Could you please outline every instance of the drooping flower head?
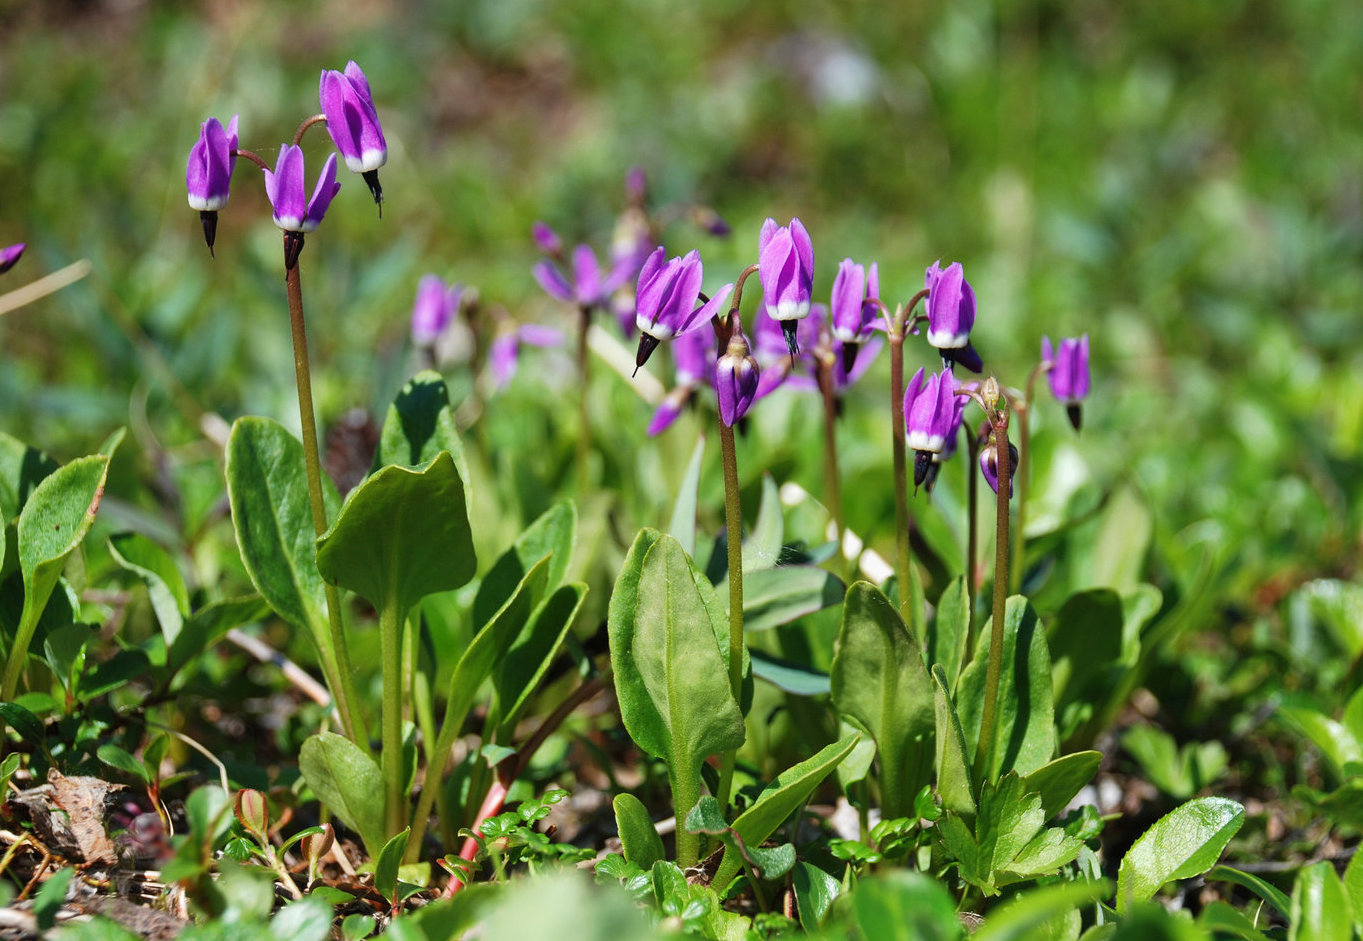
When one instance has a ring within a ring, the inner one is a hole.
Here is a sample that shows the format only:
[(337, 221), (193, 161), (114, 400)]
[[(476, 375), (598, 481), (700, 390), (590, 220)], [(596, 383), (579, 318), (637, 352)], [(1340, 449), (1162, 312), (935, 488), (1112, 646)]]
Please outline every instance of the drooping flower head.
[(233, 116), (225, 130), (217, 118), (210, 118), (202, 124), (199, 139), (192, 148), (187, 162), (186, 179), (188, 202), (191, 208), (200, 211), (206, 241), (212, 255), (216, 232), (217, 212), (227, 204), (230, 196), (230, 181), (236, 160), (234, 153), (238, 143), (238, 116)]
[(18, 243), (4, 248), (0, 250), (0, 274), (7, 272), (16, 264), (26, 247), (26, 243)]
[(942, 466), (953, 457), (959, 445), (960, 432), (963, 425), (966, 407), (969, 401), (967, 397), (959, 393), (962, 389), (976, 387), (977, 383), (960, 383), (956, 387), (958, 394), (954, 398), (954, 408), (949, 430), (946, 436), (942, 451), (931, 454), (931, 462), (924, 484), (926, 490), (931, 494)]
[[(997, 448), (991, 434), (988, 443), (981, 449), (979, 459), (981, 470), (986, 480), (997, 495), (999, 491), (999, 476)], [(1009, 457), (1008, 496), (1011, 500), (1013, 493), (1012, 479), (1017, 467), (1019, 455), (1017, 448), (1010, 440), (1008, 445)]]
[(698, 250), (693, 250), (686, 255), (665, 261), (665, 249), (659, 245), (648, 257), (640, 271), (636, 297), (636, 325), (641, 333), (636, 359), (636, 368), (643, 366), (659, 342), (686, 332), (692, 327), (709, 320), (727, 299), (733, 288), (732, 284), (725, 285), (700, 308), (696, 307), (703, 278), (703, 267)]
[(386, 143), (373, 103), (369, 85), (361, 68), (353, 60), (348, 62), (344, 71), (323, 70), (319, 84), (319, 96), (321, 109), (327, 120), (327, 130), (350, 171), (362, 174), (376, 204), (381, 203), (383, 198), (376, 171), (388, 161)]
[(532, 227), (532, 237), (542, 251), (552, 256), (561, 256), (563, 249), (562, 240), (555, 230), (542, 221), (536, 221)]
[[(330, 154), (309, 199), (307, 195), (303, 153), (300, 147), (284, 144), (281, 149), (274, 171), (264, 170), (266, 191), (273, 208), (273, 220), (278, 227), (286, 232), (303, 234), (315, 230), (340, 187), (340, 183), (336, 181), (336, 154)], [(285, 240), (287, 244), (296, 245), (291, 255), (286, 247), (286, 266), (291, 269), (302, 246), (302, 239)]]
[(844, 371), (850, 372), (855, 362), (859, 348), (872, 334), (871, 326), (878, 312), (878, 272), (876, 265), (872, 264), (868, 273), (864, 267), (847, 258), (841, 263), (833, 284), (830, 309), (832, 317), (831, 333), (834, 340), (840, 345)]
[(955, 381), (950, 369), (944, 368), (941, 373), (925, 378), (925, 372), (921, 367), (914, 375), (905, 391), (904, 408), (908, 447), (916, 452), (914, 477), (916, 486), (922, 485), (927, 475), (933, 454), (943, 450), (955, 416)]
[(725, 353), (717, 361), (715, 371), (715, 384), (721, 420), (730, 428), (745, 415), (755, 399), (760, 377), (760, 369), (750, 350), (749, 343), (739, 327), (734, 330)]
[(411, 318), (411, 330), (414, 343), (418, 346), (430, 346), (444, 333), (458, 312), (463, 290), (462, 286), (457, 284), (447, 285), (443, 279), (433, 274), (427, 274), (420, 279)]
[(1051, 389), (1057, 400), (1066, 406), (1067, 414), (1074, 428), (1079, 431), (1081, 424), (1081, 401), (1088, 395), (1090, 386), (1089, 361), (1089, 337), (1085, 334), (1079, 338), (1062, 338), (1058, 351), (1053, 350), (1049, 337), (1042, 337), (1042, 364), (1048, 367), (1047, 376)]
[(928, 316), (928, 343), (940, 351), (944, 365), (949, 367), (958, 360), (977, 373), (981, 364), (978, 356), (970, 345), (969, 336), (976, 317), (976, 303), (973, 289), (964, 278), (962, 265), (958, 262), (942, 269), (938, 261), (925, 271), (925, 286), (929, 293), (925, 303)]
[(770, 317), (780, 323), (790, 356), (794, 357), (799, 351), (795, 322), (810, 314), (814, 266), (812, 243), (805, 228), (798, 218), (793, 218), (788, 226), (778, 226), (774, 219), (768, 218), (762, 228), (759, 238), (759, 276), (764, 296), (765, 310)]

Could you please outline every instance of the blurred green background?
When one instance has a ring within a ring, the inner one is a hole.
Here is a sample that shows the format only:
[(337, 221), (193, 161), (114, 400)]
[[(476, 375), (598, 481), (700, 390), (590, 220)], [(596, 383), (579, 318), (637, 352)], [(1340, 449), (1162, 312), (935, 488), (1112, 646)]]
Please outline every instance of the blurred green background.
[[(818, 294), (826, 297), (838, 260), (879, 261), (884, 298), (907, 299), (932, 260), (962, 260), (981, 303), (975, 342), (1004, 383), (1022, 385), (1044, 335), (1092, 335), (1094, 392), (1077, 439), (1045, 392), (1037, 405), (1038, 534), (1117, 489), (1148, 509), (1157, 568), (1192, 568), (1190, 553), (1209, 554), (1225, 605), (1270, 608), (1295, 584), (1318, 575), (1352, 576), (1360, 544), (1363, 479), (1363, 6), (1334, 0), (1198, 0), (905, 3), (468, 0), (461, 2), (0, 2), (0, 244), (28, 241), (28, 255), (0, 284), (5, 291), (82, 258), (94, 265), (84, 282), (0, 318), (0, 427), (65, 459), (91, 451), (113, 427), (128, 424), (144, 449), (216, 470), (196, 423), (195, 410), (297, 421), (277, 234), (255, 169), (239, 163), (212, 261), (184, 196), (184, 162), (202, 119), (241, 114), (241, 144), (270, 157), (317, 104), (317, 74), (356, 58), (367, 72), (390, 145), (381, 222), (357, 177), (343, 173), (344, 188), (303, 256), (319, 413), (327, 426), (355, 405), (378, 409), (416, 366), (407, 327), (417, 276), (430, 270), (472, 285), (518, 320), (571, 324), (532, 282), (534, 219), (605, 248), (629, 166), (647, 170), (655, 203), (704, 201), (734, 226), (726, 241), (678, 223), (666, 231), (670, 254), (700, 247), (713, 286), (754, 260), (761, 219), (801, 216), (815, 239)], [(599, 476), (635, 508), (618, 529), (662, 522), (698, 419), (655, 446), (639, 443), (651, 409), (621, 379), (598, 369), (597, 439), (636, 441), (632, 465), (606, 459)], [(857, 390), (842, 429), (850, 522), (890, 554), (889, 448), (883, 360)], [(550, 354), (477, 417), (493, 474), (503, 445), (527, 448), (572, 428), (572, 366)], [(743, 478), (765, 466), (815, 492), (821, 482), (816, 400), (788, 395), (754, 417)], [(558, 466), (528, 459), (515, 473), (553, 485)], [(306, 146), (314, 173), (330, 143), (315, 132)]]

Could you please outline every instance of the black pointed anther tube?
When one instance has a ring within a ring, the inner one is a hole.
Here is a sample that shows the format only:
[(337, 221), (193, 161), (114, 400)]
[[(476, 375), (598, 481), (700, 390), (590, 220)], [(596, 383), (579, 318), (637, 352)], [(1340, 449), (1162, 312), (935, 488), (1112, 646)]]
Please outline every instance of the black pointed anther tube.
[(1067, 406), (1066, 411), (1070, 422), (1076, 431), (1081, 431), (1082, 415), (1081, 405), (1076, 402)]
[(298, 257), (304, 245), (304, 232), (286, 231), (284, 235), (284, 252), (286, 271), (291, 270), (296, 266)]
[(201, 221), (206, 242), (211, 254), (209, 255), (214, 256), (214, 248), (218, 218), (218, 212), (213, 210), (205, 210), (200, 212)]
[(924, 482), (927, 478), (932, 464), (932, 452), (921, 450), (915, 450), (914, 477), (915, 488), (922, 486)]
[(942, 464), (937, 461), (931, 461), (923, 485), (927, 493), (931, 494), (934, 488), (941, 470)]
[(842, 348), (842, 364), (844, 372), (850, 374), (854, 365), (859, 351), (860, 345), (855, 342), (844, 342)]
[(647, 333), (641, 331), (636, 356), (636, 374), (638, 369), (643, 367), (654, 351), (660, 343), (659, 339)]
[(380, 205), (380, 213), (383, 200), (383, 192), (379, 180), (377, 170), (370, 170), (362, 173), (362, 178), (369, 189), (376, 205)]
[(799, 352), (798, 339), (797, 340), (798, 321), (794, 319), (789, 319), (780, 321), (782, 331), (792, 362)]

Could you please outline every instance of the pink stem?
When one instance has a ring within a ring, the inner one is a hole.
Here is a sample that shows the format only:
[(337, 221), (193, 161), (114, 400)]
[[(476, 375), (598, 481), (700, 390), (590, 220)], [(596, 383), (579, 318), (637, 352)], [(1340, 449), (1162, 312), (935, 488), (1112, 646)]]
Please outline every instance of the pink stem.
[[(500, 812), (508, 793), (507, 787), (498, 779), (494, 779), (479, 809), (473, 829), (477, 832), (483, 822)], [(472, 838), (467, 838), (461, 848), (460, 857), (468, 861), (472, 860), (477, 851), (477, 842)], [(464, 886), (459, 879), (451, 878), (445, 891), (445, 897), (451, 897)]]

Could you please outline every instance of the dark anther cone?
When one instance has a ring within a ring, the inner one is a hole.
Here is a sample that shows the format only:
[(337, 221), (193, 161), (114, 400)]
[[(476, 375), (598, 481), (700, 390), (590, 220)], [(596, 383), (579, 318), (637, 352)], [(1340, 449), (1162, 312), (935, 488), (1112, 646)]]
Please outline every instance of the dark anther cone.
[(799, 352), (798, 339), (797, 340), (798, 321), (793, 319), (789, 319), (780, 321), (782, 331), (792, 362)]
[(1076, 431), (1081, 431), (1082, 415), (1081, 407), (1079, 403), (1074, 403), (1067, 406), (1066, 411), (1070, 422)]
[(933, 465), (932, 456), (932, 452), (920, 450), (915, 450), (914, 477), (915, 488), (922, 486), (927, 478)]
[(214, 247), (218, 217), (218, 212), (211, 210), (205, 210), (200, 212), (201, 221), (206, 242), (210, 250), (210, 256), (215, 258)]
[[(923, 485), (927, 492), (931, 494), (937, 481), (942, 465), (939, 461), (931, 461)], [(917, 472), (917, 460), (915, 470)]]
[(944, 368), (953, 372), (955, 367), (957, 350), (953, 349), (939, 349), (942, 364)]
[(284, 235), (284, 254), (286, 271), (292, 270), (296, 265), (298, 257), (304, 247), (304, 232), (286, 231)]
[(659, 339), (647, 333), (641, 331), (636, 356), (636, 374), (638, 369), (643, 367), (649, 358), (660, 343)]
[(362, 173), (362, 178), (368, 187), (375, 203), (379, 208), (380, 218), (382, 214), (383, 191), (379, 181), (377, 170), (370, 170)]
[(973, 373), (980, 374), (983, 368), (983, 363), (982, 359), (971, 343), (967, 343), (967, 345), (956, 352), (955, 357), (956, 361)]
[(842, 364), (844, 372), (850, 374), (855, 363), (860, 347), (859, 343), (851, 342), (844, 342), (842, 348)]

